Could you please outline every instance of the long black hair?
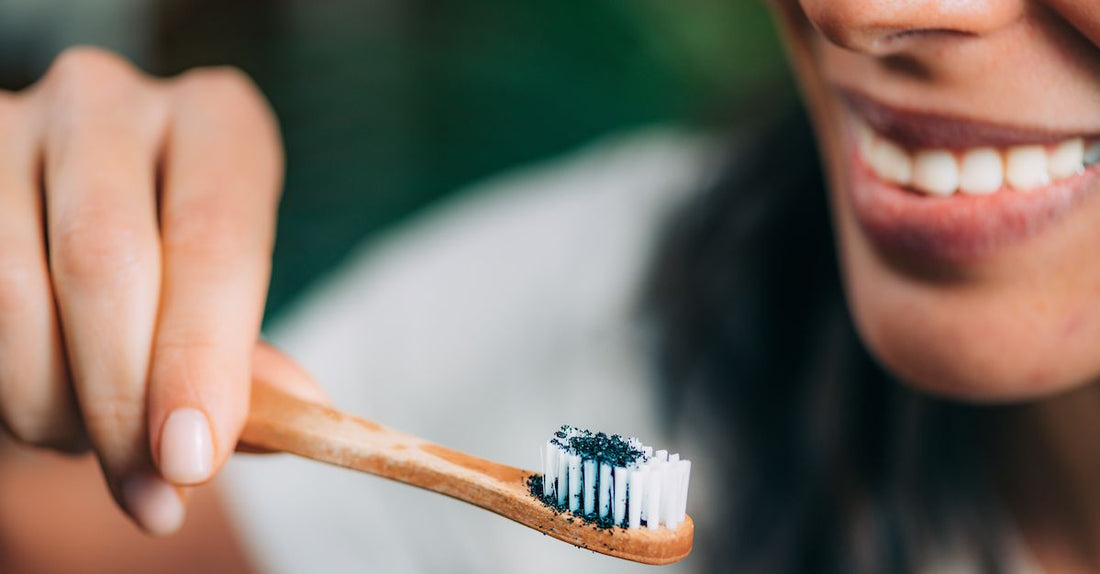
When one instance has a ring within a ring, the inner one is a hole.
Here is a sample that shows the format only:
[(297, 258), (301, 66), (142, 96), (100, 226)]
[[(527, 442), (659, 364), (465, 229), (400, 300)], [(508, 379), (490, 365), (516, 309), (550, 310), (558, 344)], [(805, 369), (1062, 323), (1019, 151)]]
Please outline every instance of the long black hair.
[(981, 572), (1000, 572), (1002, 551), (991, 478), (988, 409), (931, 398), (900, 384), (876, 364), (859, 341), (844, 303), (824, 183), (813, 133), (801, 111), (755, 137), (756, 145), (737, 147), (721, 177), (671, 221), (656, 259), (646, 309), (655, 328), (658, 368), (670, 401), (687, 396), (702, 396), (726, 449), (706, 454), (707, 464), (717, 464), (724, 483), (703, 512), (722, 515), (717, 528), (697, 532), (699, 549), (712, 571), (748, 573), (914, 573), (945, 553), (962, 550)]

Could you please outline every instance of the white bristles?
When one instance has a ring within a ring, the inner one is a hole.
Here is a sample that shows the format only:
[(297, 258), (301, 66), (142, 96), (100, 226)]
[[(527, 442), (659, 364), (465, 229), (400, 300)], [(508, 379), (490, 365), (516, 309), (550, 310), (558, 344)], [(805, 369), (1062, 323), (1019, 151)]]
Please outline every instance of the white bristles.
[(614, 501), (613, 508), (613, 519), (616, 524), (623, 524), (627, 517), (626, 513), (627, 503), (627, 479), (630, 471), (624, 467), (616, 467), (613, 472), (614, 474), (613, 497)]
[(595, 510), (596, 500), (596, 479), (597, 465), (595, 459), (587, 459), (583, 461), (583, 504), (584, 514), (589, 515), (593, 514)]
[(678, 463), (681, 477), (680, 486), (680, 493), (678, 499), (678, 506), (677, 513), (681, 522), (686, 514), (686, 507), (687, 497), (690, 475), (691, 462), (688, 460), (683, 460)]
[(685, 519), (691, 461), (681, 460), (680, 455), (664, 449), (655, 450), (634, 437), (610, 436), (564, 426), (543, 448), (541, 457), (543, 464), (543, 498), (549, 503), (601, 524), (639, 529), (643, 524), (649, 529), (664, 527), (676, 530)]
[(568, 507), (570, 511), (575, 511), (580, 507), (582, 482), (581, 471), (581, 456), (574, 454), (568, 455)]
[(556, 497), (556, 489), (557, 479), (556, 474), (558, 465), (557, 458), (559, 452), (557, 448), (552, 442), (548, 441), (544, 448), (543, 471), (543, 491), (545, 496), (552, 499)]
[(555, 474), (556, 480), (556, 502), (558, 506), (564, 505), (567, 495), (567, 474), (568, 454), (560, 447), (558, 447), (557, 460), (557, 470)]
[(666, 462), (661, 464), (662, 469), (661, 490), (659, 503), (660, 513), (663, 523), (667, 525), (671, 528), (675, 528), (679, 521), (678, 516), (675, 515), (675, 510), (678, 506), (677, 498), (679, 493), (679, 474), (676, 469), (675, 465), (670, 462)]
[(651, 530), (657, 529), (660, 523), (660, 503), (662, 491), (663, 466), (660, 461), (657, 461), (656, 466), (648, 472), (648, 476), (646, 480), (645, 495), (643, 510), (647, 523), (647, 527)]
[(646, 473), (642, 470), (633, 470), (630, 474), (627, 497), (628, 499), (628, 528), (639, 528), (641, 524), (642, 512), (643, 504), (640, 503), (645, 492), (645, 485)]
[(613, 485), (610, 464), (605, 462), (600, 464), (599, 468), (598, 495), (598, 515), (601, 519), (607, 517), (610, 512), (611, 496)]

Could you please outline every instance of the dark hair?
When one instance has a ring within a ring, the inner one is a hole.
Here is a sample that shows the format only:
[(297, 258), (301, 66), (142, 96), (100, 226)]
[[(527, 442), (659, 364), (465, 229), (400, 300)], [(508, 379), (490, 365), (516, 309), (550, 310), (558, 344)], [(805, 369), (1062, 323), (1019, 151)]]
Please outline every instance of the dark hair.
[(719, 427), (720, 440), (730, 448), (701, 455), (725, 477), (718, 500), (708, 500), (705, 513), (722, 513), (721, 526), (697, 533), (698, 547), (710, 570), (740, 573), (912, 573), (949, 549), (963, 550), (982, 572), (1000, 572), (1002, 551), (991, 477), (989, 409), (935, 399), (896, 382), (877, 365), (860, 343), (844, 304), (829, 217), (827, 199), (813, 134), (801, 111), (756, 137), (754, 146), (737, 146), (722, 176), (671, 222), (655, 262), (646, 308), (656, 334), (657, 365), (669, 401), (700, 395)]

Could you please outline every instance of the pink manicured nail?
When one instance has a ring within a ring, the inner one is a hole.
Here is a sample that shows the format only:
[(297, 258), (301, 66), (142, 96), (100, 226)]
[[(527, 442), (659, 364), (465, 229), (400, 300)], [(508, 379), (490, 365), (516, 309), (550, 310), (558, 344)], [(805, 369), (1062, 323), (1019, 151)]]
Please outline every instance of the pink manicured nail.
[(184, 518), (184, 507), (174, 487), (152, 474), (144, 474), (126, 478), (121, 485), (121, 494), (124, 504), (130, 513), (143, 529), (155, 535), (164, 536), (176, 532), (182, 525)]
[(184, 485), (200, 483), (208, 479), (212, 471), (213, 460), (213, 446), (209, 423), (205, 415), (199, 410), (192, 408), (179, 408), (172, 412), (164, 424), (160, 441), (160, 470), (164, 478), (174, 484)]

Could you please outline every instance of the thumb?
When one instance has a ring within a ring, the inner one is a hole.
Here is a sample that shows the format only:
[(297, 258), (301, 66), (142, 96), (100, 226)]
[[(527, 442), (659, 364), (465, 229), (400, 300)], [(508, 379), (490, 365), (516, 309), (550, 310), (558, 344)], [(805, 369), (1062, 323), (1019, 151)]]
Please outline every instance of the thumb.
[[(304, 369), (284, 354), (268, 343), (260, 341), (256, 346), (253, 355), (253, 385), (265, 385), (283, 392), (291, 396), (310, 402), (325, 404), (330, 402), (329, 397)], [(271, 451), (243, 443), (237, 443), (237, 452), (256, 454), (270, 453)]]
[(253, 363), (252, 370), (254, 384), (261, 383), (266, 384), (283, 392), (306, 401), (327, 404), (331, 401), (328, 396), (311, 376), (299, 365), (267, 342), (262, 341), (257, 344), (253, 353)]

